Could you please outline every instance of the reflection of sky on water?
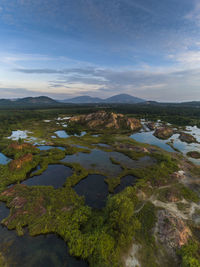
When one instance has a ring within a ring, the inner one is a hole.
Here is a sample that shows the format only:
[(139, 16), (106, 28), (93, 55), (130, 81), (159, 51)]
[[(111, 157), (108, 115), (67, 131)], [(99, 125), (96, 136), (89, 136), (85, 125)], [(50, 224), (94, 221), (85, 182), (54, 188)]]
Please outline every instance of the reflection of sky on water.
[[(154, 131), (150, 131), (148, 132), (144, 132), (136, 133), (130, 136), (130, 137), (139, 142), (146, 143), (151, 145), (155, 145), (165, 150), (170, 152), (174, 152), (174, 151), (167, 143), (173, 140), (173, 146), (185, 155), (190, 151), (199, 151), (200, 153), (200, 144), (194, 143), (189, 144), (185, 142), (182, 142), (179, 138), (179, 134), (175, 134), (167, 140), (163, 140), (159, 139), (153, 135)], [(183, 131), (192, 135), (196, 138), (199, 143), (200, 141), (200, 129), (195, 126), (187, 126), (185, 131)], [(200, 165), (200, 159), (196, 159), (188, 158), (194, 163)]]

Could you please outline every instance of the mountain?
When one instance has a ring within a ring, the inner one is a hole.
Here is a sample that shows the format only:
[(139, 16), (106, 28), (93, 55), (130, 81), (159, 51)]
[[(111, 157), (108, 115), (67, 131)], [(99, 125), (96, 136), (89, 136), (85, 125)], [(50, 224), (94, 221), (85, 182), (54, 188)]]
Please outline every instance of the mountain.
[(57, 101), (45, 96), (40, 96), (38, 97), (28, 97), (16, 100), (15, 102), (16, 104), (16, 102), (20, 104), (35, 105), (43, 105), (41, 104), (47, 105), (58, 104), (58, 102)]
[(63, 100), (60, 102), (67, 103), (99, 103), (103, 102), (103, 100), (99, 98), (95, 97), (85, 96), (81, 96), (73, 98), (69, 99)]
[(139, 103), (144, 102), (146, 101), (140, 98), (135, 97), (127, 94), (118, 94), (120, 95), (116, 95), (108, 98), (104, 100), (107, 103)]
[(57, 102), (57, 101), (45, 96), (40, 96), (38, 97), (30, 97), (15, 99), (0, 99), (0, 106), (13, 106), (11, 107), (20, 106), (26, 106), (43, 105), (58, 105), (61, 103)]
[(85, 104), (90, 103), (138, 103), (145, 102), (145, 100), (139, 98), (126, 94), (121, 94), (106, 98), (108, 99), (103, 99), (95, 97), (85, 96), (81, 96), (69, 99), (64, 100), (60, 102), (67, 103)]

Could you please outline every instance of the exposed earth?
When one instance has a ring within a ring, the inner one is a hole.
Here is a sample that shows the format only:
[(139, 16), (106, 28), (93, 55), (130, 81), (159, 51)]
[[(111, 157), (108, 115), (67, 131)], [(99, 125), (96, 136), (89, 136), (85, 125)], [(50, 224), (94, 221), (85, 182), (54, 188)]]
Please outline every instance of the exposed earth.
[(70, 122), (74, 122), (85, 125), (92, 129), (96, 128), (100, 128), (116, 129), (120, 129), (137, 130), (141, 128), (141, 124), (140, 121), (134, 118), (130, 118), (121, 114), (116, 114), (112, 112), (110, 113), (103, 111), (98, 111), (100, 112), (93, 113), (86, 115), (75, 116), (70, 119)]

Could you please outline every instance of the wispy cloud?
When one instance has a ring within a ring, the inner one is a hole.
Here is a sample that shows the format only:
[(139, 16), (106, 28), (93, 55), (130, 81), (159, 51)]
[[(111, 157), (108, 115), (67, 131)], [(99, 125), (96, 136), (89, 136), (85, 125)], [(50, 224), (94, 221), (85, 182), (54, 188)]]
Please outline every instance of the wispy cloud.
[(193, 8), (185, 17), (187, 19), (194, 22), (199, 26), (200, 26), (200, 4), (199, 0), (196, 0), (192, 3), (194, 3), (194, 7)]
[(47, 74), (51, 73), (59, 76), (53, 80), (49, 81), (49, 87), (56, 89), (66, 89), (68, 93), (72, 93), (75, 95), (87, 94), (88, 93), (94, 96), (107, 96), (122, 92), (132, 94), (141, 97), (157, 100), (161, 100), (164, 94), (167, 100), (174, 100), (174, 95), (176, 90), (176, 99), (179, 95), (184, 101), (184, 96), (189, 88), (191, 93), (195, 94), (195, 96), (200, 98), (200, 92), (196, 90), (200, 81), (200, 68), (173, 70), (169, 69), (157, 70), (154, 71), (150, 70), (119, 70), (104, 68), (99, 68), (91, 67), (89, 68), (70, 68), (62, 70), (46, 69), (31, 70), (30, 68), (22, 72), (28, 74), (33, 73), (42, 74), (46, 73)]
[(182, 68), (186, 68), (188, 69), (198, 67), (200, 66), (200, 51), (198, 50), (189, 50), (184, 52), (183, 52), (175, 54), (176, 55), (170, 55), (169, 58), (175, 60), (175, 62), (179, 63), (180, 64)]

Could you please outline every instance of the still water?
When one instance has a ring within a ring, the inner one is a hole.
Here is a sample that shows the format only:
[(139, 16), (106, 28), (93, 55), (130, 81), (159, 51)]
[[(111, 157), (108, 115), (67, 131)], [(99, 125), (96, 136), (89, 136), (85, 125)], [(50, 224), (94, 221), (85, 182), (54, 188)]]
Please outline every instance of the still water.
[[(9, 231), (7, 228), (0, 225), (0, 250), (3, 254), (9, 267), (58, 267), (86, 267), (89, 265), (85, 262), (70, 256), (66, 244), (62, 239), (57, 236), (53, 234), (46, 235), (42, 235), (35, 237), (30, 237), (27, 232), (24, 236), (18, 237), (15, 230)], [(0, 203), (0, 221), (4, 218), (8, 216), (9, 212), (4, 203)]]
[(23, 182), (22, 183), (29, 186), (39, 185), (46, 186), (52, 186), (55, 188), (57, 188), (62, 187), (68, 177), (72, 175), (72, 169), (63, 165), (57, 164), (53, 164), (55, 165), (49, 165), (47, 169), (40, 175), (31, 177)]
[(108, 194), (108, 187), (106, 183), (104, 181), (105, 177), (101, 175), (92, 174), (87, 177), (79, 182), (74, 188), (78, 195), (83, 196), (85, 197), (85, 201), (86, 205), (90, 206), (90, 207), (99, 209), (104, 207), (105, 206)]
[(5, 165), (11, 161), (12, 160), (7, 157), (2, 153), (0, 153), (0, 164)]

